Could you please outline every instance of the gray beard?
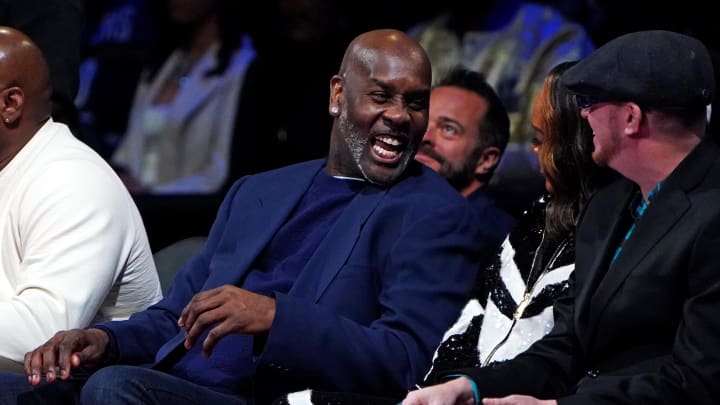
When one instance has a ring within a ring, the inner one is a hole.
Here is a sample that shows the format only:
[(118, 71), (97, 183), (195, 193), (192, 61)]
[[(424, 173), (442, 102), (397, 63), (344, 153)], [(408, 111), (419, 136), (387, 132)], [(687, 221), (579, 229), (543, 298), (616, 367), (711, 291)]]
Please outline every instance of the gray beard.
[(366, 180), (370, 181), (360, 163), (360, 160), (363, 152), (366, 148), (369, 141), (368, 138), (360, 135), (360, 130), (352, 123), (348, 120), (345, 107), (343, 107), (340, 115), (338, 118), (341, 131), (344, 135), (344, 140), (358, 168)]
[[(364, 151), (369, 150), (369, 144), (370, 140), (368, 136), (362, 135), (362, 131), (354, 124), (347, 119), (347, 111), (344, 105), (338, 118), (340, 129), (344, 135), (345, 142), (358, 168), (366, 180), (374, 184), (381, 185), (386, 185), (374, 179), (369, 178), (361, 163), (361, 159)], [(413, 155), (410, 151), (415, 149), (417, 142), (408, 144), (398, 165), (397, 169), (398, 177), (404, 171)], [(398, 179), (396, 177), (393, 181)]]

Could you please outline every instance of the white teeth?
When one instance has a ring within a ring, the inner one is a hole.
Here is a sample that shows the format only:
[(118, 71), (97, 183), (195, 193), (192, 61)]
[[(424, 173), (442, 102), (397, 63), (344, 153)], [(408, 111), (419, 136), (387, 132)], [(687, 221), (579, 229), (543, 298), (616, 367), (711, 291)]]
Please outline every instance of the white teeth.
[(372, 148), (377, 154), (385, 158), (393, 158), (398, 155), (398, 153), (394, 151), (387, 150), (376, 144), (375, 143)]
[(396, 146), (400, 145), (400, 142), (396, 139), (392, 138), (388, 136), (383, 136), (379, 138), (379, 140), (387, 144), (391, 145)]

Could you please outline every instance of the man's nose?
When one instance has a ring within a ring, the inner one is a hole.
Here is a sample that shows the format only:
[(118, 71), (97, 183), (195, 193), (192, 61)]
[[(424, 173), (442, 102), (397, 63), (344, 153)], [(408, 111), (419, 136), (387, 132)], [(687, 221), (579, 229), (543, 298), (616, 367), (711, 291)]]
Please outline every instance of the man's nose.
[(422, 143), (429, 144), (434, 144), (435, 140), (435, 136), (436, 128), (435, 126), (429, 123), (425, 132), (422, 139)]
[(386, 109), (383, 115), (383, 118), (387, 126), (394, 128), (399, 128), (406, 127), (410, 121), (410, 114), (407, 106), (402, 103), (394, 103)]

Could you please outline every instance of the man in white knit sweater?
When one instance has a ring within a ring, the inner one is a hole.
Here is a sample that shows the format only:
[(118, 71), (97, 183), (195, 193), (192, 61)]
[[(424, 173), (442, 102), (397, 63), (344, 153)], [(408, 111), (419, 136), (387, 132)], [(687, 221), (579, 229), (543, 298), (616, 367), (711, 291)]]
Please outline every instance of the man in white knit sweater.
[(81, 327), (103, 320), (124, 319), (161, 299), (161, 290), (142, 220), (130, 196), (119, 179), (101, 157), (73, 136), (65, 125), (54, 122), (51, 117), (51, 88), (46, 64), (38, 48), (27, 36), (12, 28), (0, 27), (0, 369), (21, 371), (24, 354), (46, 341), (60, 330)]

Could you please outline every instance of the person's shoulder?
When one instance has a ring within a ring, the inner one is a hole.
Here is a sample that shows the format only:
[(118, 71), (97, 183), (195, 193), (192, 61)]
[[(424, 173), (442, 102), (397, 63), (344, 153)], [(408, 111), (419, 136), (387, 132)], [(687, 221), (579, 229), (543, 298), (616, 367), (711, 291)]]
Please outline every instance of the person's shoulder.
[(707, 135), (702, 140), (679, 164), (663, 183), (663, 188), (679, 188), (689, 195), (702, 196), (714, 196), (708, 198), (715, 198), (720, 192), (720, 145), (718, 145), (718, 141)]
[(47, 146), (43, 148), (42, 154), (43, 160), (82, 160), (94, 162), (106, 162), (98, 153), (85, 143), (76, 137), (65, 124), (55, 121), (49, 121), (33, 136), (42, 138), (42, 142)]
[(325, 159), (317, 159), (297, 163), (286, 166), (246, 175), (235, 181), (233, 185), (230, 189), (229, 194), (235, 195), (242, 189), (246, 190), (256, 188), (265, 189), (273, 187), (283, 187), (288, 184), (292, 184), (305, 181), (310, 178), (322, 168), (325, 163)]
[(248, 178), (253, 178), (261, 180), (266, 180), (274, 178), (285, 178), (302, 177), (306, 176), (308, 172), (314, 172), (324, 165), (326, 159), (316, 159), (292, 164), (285, 166), (268, 170), (250, 175)]
[[(26, 170), (23, 174), (23, 184), (27, 186), (27, 191), (36, 194), (42, 194), (62, 192), (63, 195), (77, 195), (113, 198), (131, 198), (117, 175), (107, 162), (90, 147), (75, 137), (64, 124), (50, 122), (39, 131), (31, 142), (37, 142), (32, 145), (33, 160), (26, 166)], [(94, 202), (88, 200), (88, 205)]]
[(414, 201), (422, 202), (424, 204), (435, 202), (440, 203), (469, 204), (465, 198), (456, 190), (441, 176), (431, 169), (420, 163), (414, 160), (409, 163), (403, 176), (399, 181), (389, 188), (388, 195), (392, 197)]
[(608, 210), (613, 210), (628, 203), (629, 199), (637, 193), (638, 189), (638, 185), (623, 177), (621, 177), (597, 189), (589, 198), (582, 209), (578, 223), (585, 222), (586, 218), (593, 218), (597, 221), (605, 223), (611, 219), (611, 215)]
[(612, 200), (617, 200), (619, 197), (624, 198), (628, 195), (637, 191), (638, 188), (636, 184), (624, 177), (620, 177), (600, 187), (591, 195), (586, 204), (587, 205), (602, 203)]
[(497, 204), (484, 190), (480, 189), (473, 194), (480, 192), (483, 196), (483, 202), (481, 206), (477, 201), (469, 200), (472, 205), (479, 209), (482, 215), (493, 223), (497, 230), (504, 233), (508, 233), (516, 226), (518, 222), (517, 218)]

